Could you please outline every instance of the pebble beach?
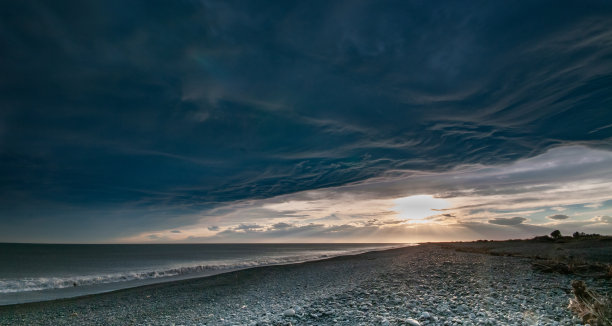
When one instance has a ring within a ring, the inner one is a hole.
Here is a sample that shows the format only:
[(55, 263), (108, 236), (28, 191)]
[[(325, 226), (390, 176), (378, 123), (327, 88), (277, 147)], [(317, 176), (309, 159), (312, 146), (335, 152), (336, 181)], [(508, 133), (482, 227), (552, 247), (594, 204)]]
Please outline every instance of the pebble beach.
[[(581, 325), (580, 320), (567, 309), (571, 296), (571, 280), (577, 276), (538, 272), (533, 269), (528, 258), (496, 256), (458, 251), (433, 244), (414, 246), (297, 264), (253, 268), (209, 277), (159, 284), (76, 298), (0, 307), (0, 325), (463, 325)], [(609, 280), (584, 280), (596, 289), (610, 291)]]

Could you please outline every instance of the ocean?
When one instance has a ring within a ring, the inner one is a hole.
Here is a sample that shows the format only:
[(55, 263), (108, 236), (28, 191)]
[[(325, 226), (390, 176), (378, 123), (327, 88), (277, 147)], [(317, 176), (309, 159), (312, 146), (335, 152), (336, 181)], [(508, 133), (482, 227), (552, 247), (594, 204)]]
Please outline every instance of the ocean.
[(105, 245), (49, 244), (0, 244), (0, 305), (49, 300), (105, 292), (148, 284), (212, 275), (235, 270), (260, 266), (303, 262), (333, 257), (406, 246), (406, 244), (109, 244)]

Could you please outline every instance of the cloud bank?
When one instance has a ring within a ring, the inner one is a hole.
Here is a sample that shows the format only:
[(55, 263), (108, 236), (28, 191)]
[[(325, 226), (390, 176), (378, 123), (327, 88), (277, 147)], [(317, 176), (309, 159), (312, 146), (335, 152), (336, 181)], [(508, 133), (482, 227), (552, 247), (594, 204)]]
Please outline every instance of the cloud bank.
[[(396, 172), (390, 177), (381, 177), (339, 187), (308, 191), (265, 199), (232, 204), (218, 211), (206, 211), (189, 227), (191, 233), (176, 237), (167, 237), (168, 241), (250, 242), (361, 241), (413, 242), (426, 241), (525, 238), (547, 234), (558, 228), (564, 234), (571, 234), (576, 231), (591, 233), (612, 233), (612, 225), (607, 214), (612, 214), (612, 173), (612, 153), (580, 147), (565, 147), (552, 150), (542, 155), (503, 166), (466, 166), (452, 171), (436, 173)], [(406, 219), (403, 212), (396, 207), (407, 199), (414, 204), (417, 212), (429, 211), (426, 218)], [(428, 209), (419, 205), (427, 202), (433, 208), (438, 204), (437, 199), (447, 203), (444, 208)], [(573, 218), (551, 219), (561, 208)], [(209, 223), (219, 223), (219, 228), (211, 233), (201, 228)], [(147, 232), (122, 240), (141, 242)], [(152, 233), (169, 236), (164, 230)], [(243, 225), (245, 220), (251, 221), (252, 225)], [(583, 171), (570, 174), (566, 171)]]
[[(578, 151), (554, 152), (557, 156), (541, 162), (537, 159), (552, 148), (586, 148), (611, 151), (612, 2), (586, 0), (579, 3), (538, 1), (516, 4), (481, 1), (467, 3), (407, 1), (253, 2), (239, 0), (150, 2), (137, 1), (127, 7), (121, 2), (47, 2), (25, 0), (0, 2), (0, 73), (0, 203), (1, 241), (100, 241), (197, 224), (203, 217), (221, 228), (253, 224), (270, 212), (300, 221), (319, 218), (376, 215), (381, 218), (396, 214), (384, 201), (415, 195), (434, 195), (454, 202), (453, 214), (465, 219), (481, 218), (488, 228), (490, 219), (529, 215), (522, 212), (542, 209), (536, 203), (546, 200), (558, 206), (609, 200), (607, 178), (597, 181), (600, 165), (584, 159), (600, 159), (604, 153), (580, 158)], [(343, 192), (346, 199), (366, 197), (377, 209), (343, 207), (343, 214), (324, 208), (319, 193), (336, 202)], [(292, 196), (296, 205), (305, 203), (304, 196), (315, 196), (315, 206), (327, 216), (302, 209), (274, 209), (283, 196)], [(518, 162), (527, 162), (506, 173), (518, 181), (513, 185), (494, 178), (500, 167)], [(254, 204), (242, 221), (231, 216), (233, 210)], [(560, 183), (570, 182), (579, 189), (575, 198)], [(508, 216), (496, 210), (503, 201)]]

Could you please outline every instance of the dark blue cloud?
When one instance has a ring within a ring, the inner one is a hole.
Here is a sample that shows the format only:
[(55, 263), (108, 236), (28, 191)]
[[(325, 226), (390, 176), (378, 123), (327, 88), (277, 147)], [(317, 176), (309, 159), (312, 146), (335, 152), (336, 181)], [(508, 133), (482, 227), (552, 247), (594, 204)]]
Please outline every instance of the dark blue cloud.
[(131, 211), (121, 218), (142, 222), (133, 216), (151, 215), (150, 224), (165, 225), (171, 219), (233, 200), (263, 198), (304, 190), (340, 185), (372, 177), (394, 169), (441, 171), (466, 163), (497, 164), (535, 155), (551, 147), (573, 143), (610, 148), (612, 114), (612, 5), (607, 1), (504, 3), (482, 1), (432, 4), (413, 1), (256, 2), (240, 1), (111, 1), (99, 2), (55, 1), (47, 3), (32, 1), (5, 1), (0, 4), (0, 182), (0, 215), (5, 219), (26, 220), (42, 216), (86, 215), (89, 211)]
[(520, 224), (521, 224), (527, 219), (519, 216), (517, 216), (517, 217), (507, 218), (495, 218), (488, 221), (490, 224), (505, 225), (514, 226)]
[(568, 215), (560, 214), (557, 214), (553, 215), (547, 216), (547, 218), (555, 220), (564, 220), (569, 218), (569, 216)]

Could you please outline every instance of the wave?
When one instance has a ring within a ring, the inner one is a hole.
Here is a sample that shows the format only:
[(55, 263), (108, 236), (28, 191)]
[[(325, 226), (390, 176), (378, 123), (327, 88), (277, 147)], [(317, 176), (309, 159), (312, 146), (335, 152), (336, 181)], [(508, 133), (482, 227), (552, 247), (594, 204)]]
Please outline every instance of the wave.
[(243, 269), (254, 267), (295, 263), (325, 259), (345, 255), (351, 255), (374, 251), (384, 250), (403, 247), (407, 245), (395, 245), (382, 247), (362, 248), (353, 250), (333, 251), (307, 255), (275, 257), (268, 257), (245, 261), (205, 262), (193, 265), (167, 266), (157, 270), (143, 270), (91, 275), (60, 277), (44, 277), (7, 280), (0, 279), (0, 293), (13, 293), (48, 290), (96, 285), (143, 280), (149, 280), (203, 274), (217, 274), (227, 271)]

